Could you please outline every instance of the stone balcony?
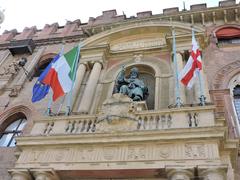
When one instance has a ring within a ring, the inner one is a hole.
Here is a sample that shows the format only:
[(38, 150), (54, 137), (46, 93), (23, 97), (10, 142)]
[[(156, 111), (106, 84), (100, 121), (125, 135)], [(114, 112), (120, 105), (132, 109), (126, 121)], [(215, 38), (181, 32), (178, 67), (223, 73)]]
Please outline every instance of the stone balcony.
[[(226, 170), (226, 162), (224, 161), (220, 152), (228, 150), (237, 146), (239, 142), (233, 141), (226, 141), (225, 138), (227, 129), (224, 125), (224, 119), (215, 119), (214, 114), (215, 106), (210, 105), (202, 106), (186, 107), (155, 110), (147, 110), (145, 102), (134, 102), (126, 96), (119, 94), (115, 94), (106, 100), (95, 115), (77, 114), (69, 116), (52, 116), (38, 119), (34, 123), (30, 135), (24, 135), (16, 138), (18, 149), (16, 153), (18, 159), (11, 173), (18, 172), (22, 170), (30, 170), (33, 175), (36, 171), (51, 172), (57, 174), (63, 179), (77, 179), (87, 172), (91, 172), (88, 178), (101, 177), (101, 173), (105, 172), (105, 176), (115, 178), (106, 171), (118, 173), (116, 177), (123, 177), (118, 172), (130, 169), (135, 175), (138, 170), (151, 173), (148, 177), (153, 176), (167, 179), (169, 172), (173, 169), (183, 168), (191, 171), (196, 167), (200, 169), (199, 164), (206, 169), (213, 167), (222, 167)], [(238, 151), (236, 151), (230, 155), (234, 157)], [(99, 172), (99, 174), (92, 174), (92, 172)], [(140, 173), (138, 177), (144, 177)]]
[(30, 135), (38, 136), (51, 135), (76, 134), (101, 133), (144, 131), (161, 131), (169, 129), (189, 128), (204, 127), (212, 127), (217, 125), (221, 125), (222, 123), (214, 118), (214, 106), (210, 105), (208, 106), (188, 107), (176, 108), (160, 110), (149, 110), (139, 111), (132, 109), (128, 109), (130, 107), (126, 106), (129, 112), (126, 113), (104, 112), (94, 115), (81, 115), (83, 114), (68, 116), (56, 116), (43, 118), (36, 121), (35, 122)]

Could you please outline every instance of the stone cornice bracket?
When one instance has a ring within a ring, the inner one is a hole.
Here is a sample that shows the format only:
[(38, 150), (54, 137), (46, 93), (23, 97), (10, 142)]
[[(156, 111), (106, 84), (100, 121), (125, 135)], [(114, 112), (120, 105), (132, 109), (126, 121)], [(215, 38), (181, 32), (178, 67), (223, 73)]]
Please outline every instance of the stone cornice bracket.
[(84, 66), (85, 64), (88, 70), (91, 69), (92, 69), (93, 66), (95, 62), (96, 62), (100, 63), (102, 68), (104, 67), (106, 60), (106, 56), (104, 52), (100, 52), (102, 53), (88, 54), (83, 55), (81, 59), (80, 58), (80, 63), (84, 64)]
[(189, 180), (193, 178), (194, 176), (194, 167), (177, 166), (166, 166), (165, 168), (167, 175), (168, 179), (173, 180)]
[(198, 172), (199, 176), (204, 178), (204, 180), (212, 179), (221, 180), (225, 180), (226, 178), (228, 167), (227, 165), (219, 165), (213, 166), (214, 165), (210, 166), (198, 166), (197, 169), (198, 167)]
[(28, 169), (18, 168), (9, 170), (8, 171), (10, 174), (12, 178), (11, 180), (33, 180), (33, 176), (31, 174)]
[(36, 180), (60, 180), (60, 179), (56, 172), (52, 169), (32, 169), (30, 170)]

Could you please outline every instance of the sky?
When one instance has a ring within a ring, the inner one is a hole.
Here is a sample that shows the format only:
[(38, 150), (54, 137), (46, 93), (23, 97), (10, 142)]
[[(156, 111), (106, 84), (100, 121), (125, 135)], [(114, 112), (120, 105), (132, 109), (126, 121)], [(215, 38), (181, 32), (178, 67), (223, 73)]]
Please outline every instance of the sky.
[[(118, 15), (122, 15), (123, 13), (128, 17), (132, 16), (136, 16), (137, 12), (148, 11), (152, 11), (153, 14), (161, 14), (163, 9), (168, 8), (175, 7), (179, 7), (179, 11), (183, 9), (183, 1), (185, 2), (185, 6), (188, 11), (191, 5), (196, 4), (207, 3), (207, 7), (211, 7), (218, 6), (219, 0), (152, 0), (69, 0), (65, 1), (61, 0), (0, 0), (0, 10), (4, 11), (5, 18), (4, 22), (0, 26), (0, 34), (6, 30), (18, 29), (16, 30), (20, 32), (26, 27), (30, 27), (35, 26), (39, 29), (41, 29), (47, 24), (52, 24), (56, 22), (61, 26), (65, 25), (67, 21), (73, 21), (79, 18), (82, 23), (87, 23), (90, 16), (91, 17), (96, 17), (101, 15), (102, 11), (116, 9)], [(240, 0), (235, 1), (239, 3)]]

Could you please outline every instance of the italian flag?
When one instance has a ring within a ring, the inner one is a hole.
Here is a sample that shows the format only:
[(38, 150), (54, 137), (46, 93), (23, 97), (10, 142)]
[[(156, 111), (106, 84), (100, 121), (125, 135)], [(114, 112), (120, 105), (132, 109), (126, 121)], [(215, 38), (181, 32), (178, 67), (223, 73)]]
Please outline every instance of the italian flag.
[(54, 101), (58, 98), (71, 91), (74, 81), (75, 80), (76, 68), (79, 56), (78, 57), (79, 51), (79, 47), (75, 47), (65, 54), (60, 56), (54, 63), (53, 61), (50, 69), (47, 74), (43, 80), (43, 83), (51, 86), (53, 93), (53, 101)]

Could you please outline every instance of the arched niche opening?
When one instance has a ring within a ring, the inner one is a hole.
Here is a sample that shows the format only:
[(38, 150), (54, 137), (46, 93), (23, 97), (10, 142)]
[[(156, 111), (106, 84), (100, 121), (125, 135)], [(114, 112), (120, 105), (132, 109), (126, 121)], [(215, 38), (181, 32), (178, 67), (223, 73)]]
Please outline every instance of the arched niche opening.
[(46, 55), (45, 55), (41, 57), (34, 70), (34, 72), (33, 77), (39, 77), (41, 74), (51, 62), (56, 55), (56, 54), (51, 53)]
[[(154, 109), (155, 99), (155, 72), (153, 68), (149, 66), (145, 65), (136, 64), (129, 66), (125, 67), (125, 77), (128, 78), (129, 78), (131, 69), (135, 67), (137, 68), (139, 73), (138, 78), (144, 82), (144, 84), (148, 89), (148, 95), (146, 99), (145, 99), (148, 109), (150, 110)], [(113, 93), (115, 93), (117, 92), (114, 88), (113, 90)], [(116, 81), (114, 87), (115, 89), (116, 85)]]

